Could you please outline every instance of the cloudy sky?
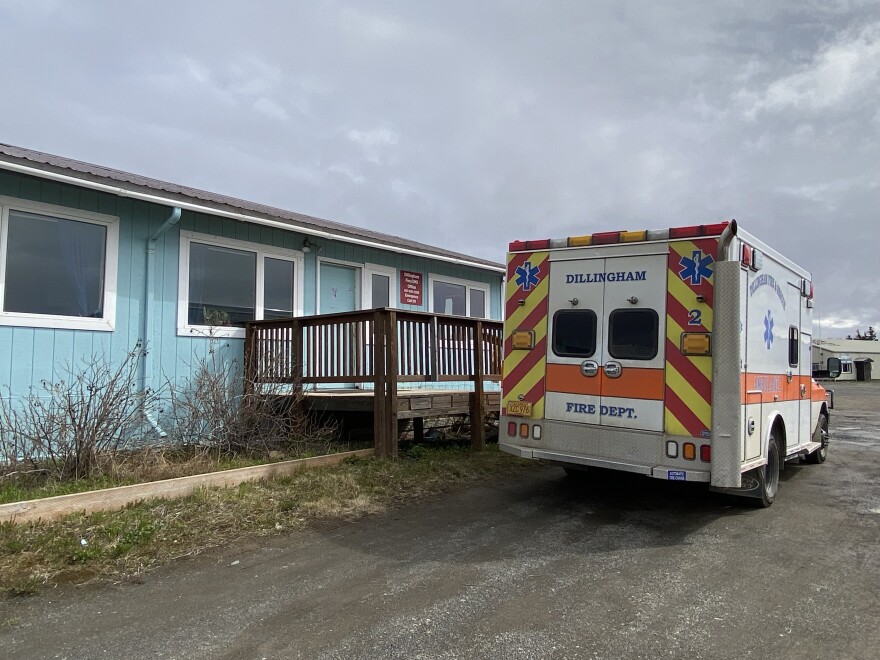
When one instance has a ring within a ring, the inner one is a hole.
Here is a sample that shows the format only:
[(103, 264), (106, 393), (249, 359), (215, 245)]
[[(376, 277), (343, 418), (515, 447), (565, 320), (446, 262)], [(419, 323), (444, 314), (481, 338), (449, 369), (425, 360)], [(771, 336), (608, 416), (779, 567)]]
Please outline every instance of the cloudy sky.
[(311, 1), (79, 1), (3, 0), (0, 4), (1, 141), (387, 232), (501, 262), (509, 240), (715, 222), (731, 218), (814, 273), (820, 336), (841, 336), (880, 321), (880, 1), (818, 0), (637, 2), (472, 0), (359, 2)]

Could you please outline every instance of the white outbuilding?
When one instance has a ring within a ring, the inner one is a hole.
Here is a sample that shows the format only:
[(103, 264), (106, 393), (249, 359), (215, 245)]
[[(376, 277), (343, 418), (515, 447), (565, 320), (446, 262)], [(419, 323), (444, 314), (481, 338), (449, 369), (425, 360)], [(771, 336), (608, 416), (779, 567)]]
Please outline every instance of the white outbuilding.
[(840, 374), (836, 380), (851, 380), (868, 381), (872, 379), (872, 364), (880, 361), (880, 341), (840, 339), (815, 339), (812, 345), (812, 365), (813, 375), (819, 377), (829, 377), (829, 358), (836, 358), (840, 360)]

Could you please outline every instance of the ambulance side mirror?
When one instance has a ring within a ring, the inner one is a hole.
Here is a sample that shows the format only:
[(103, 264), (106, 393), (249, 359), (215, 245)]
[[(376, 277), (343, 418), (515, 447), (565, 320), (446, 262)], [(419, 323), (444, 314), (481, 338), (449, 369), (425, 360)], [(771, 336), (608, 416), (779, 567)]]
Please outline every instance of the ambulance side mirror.
[(840, 375), (841, 371), (841, 362), (839, 358), (833, 357), (829, 357), (827, 361), (828, 373), (828, 378), (836, 378)]

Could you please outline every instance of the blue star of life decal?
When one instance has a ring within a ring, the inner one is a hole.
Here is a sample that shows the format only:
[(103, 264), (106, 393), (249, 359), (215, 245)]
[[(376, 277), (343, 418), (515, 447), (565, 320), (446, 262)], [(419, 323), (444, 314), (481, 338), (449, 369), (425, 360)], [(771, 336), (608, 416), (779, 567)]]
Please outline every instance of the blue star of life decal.
[(770, 349), (774, 338), (773, 333), (774, 323), (771, 312), (769, 309), (764, 319), (764, 324), (765, 330), (763, 336), (766, 346), (768, 350)]
[(680, 260), (681, 269), (679, 274), (682, 280), (687, 281), (692, 285), (697, 285), (701, 284), (703, 279), (707, 279), (711, 278), (713, 271), (710, 266), (714, 263), (714, 258), (708, 254), (704, 256), (701, 250), (695, 250), (692, 254), (692, 258), (684, 257)]
[(527, 292), (538, 285), (539, 281), (540, 266), (532, 266), (531, 261), (526, 261), (523, 265), (516, 268), (515, 272), (517, 276), (515, 282), (522, 289)]

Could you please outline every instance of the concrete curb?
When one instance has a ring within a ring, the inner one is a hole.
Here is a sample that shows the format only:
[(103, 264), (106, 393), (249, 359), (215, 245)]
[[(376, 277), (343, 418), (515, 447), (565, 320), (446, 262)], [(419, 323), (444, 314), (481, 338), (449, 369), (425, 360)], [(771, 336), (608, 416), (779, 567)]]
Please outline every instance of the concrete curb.
[(22, 523), (36, 520), (51, 521), (73, 513), (89, 513), (100, 511), (120, 509), (131, 503), (153, 499), (168, 499), (188, 496), (197, 489), (203, 487), (231, 487), (247, 481), (261, 480), (291, 475), (302, 470), (335, 465), (350, 457), (374, 457), (375, 448), (360, 450), (209, 473), (100, 490), (4, 504), (0, 505), (0, 522)]

